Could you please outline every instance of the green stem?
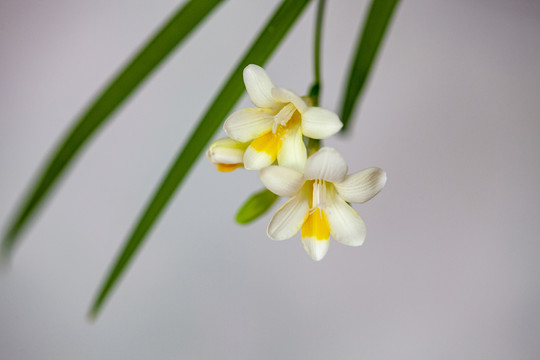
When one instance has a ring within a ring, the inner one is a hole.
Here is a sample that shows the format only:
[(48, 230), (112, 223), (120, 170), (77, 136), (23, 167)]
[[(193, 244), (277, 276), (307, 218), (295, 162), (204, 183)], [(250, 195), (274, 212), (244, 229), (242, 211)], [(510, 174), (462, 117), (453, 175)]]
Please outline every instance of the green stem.
[(318, 106), (319, 100), (319, 96), (321, 85), (320, 67), (321, 61), (321, 50), (322, 28), (323, 19), (325, 4), (326, 0), (319, 0), (317, 9), (315, 26), (314, 39), (314, 55), (313, 59), (314, 71), (314, 82), (310, 90), (309, 95), (312, 100), (314, 106)]
[(316, 139), (308, 138), (307, 143), (307, 148), (308, 156), (312, 155), (314, 153), (319, 150), (322, 144), (322, 140)]

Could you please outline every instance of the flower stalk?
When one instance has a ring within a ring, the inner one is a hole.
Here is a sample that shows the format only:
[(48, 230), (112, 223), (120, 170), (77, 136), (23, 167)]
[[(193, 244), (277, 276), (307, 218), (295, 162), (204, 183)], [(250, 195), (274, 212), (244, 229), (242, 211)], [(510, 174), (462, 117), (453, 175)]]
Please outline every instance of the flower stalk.
[(309, 94), (314, 106), (319, 106), (319, 97), (321, 86), (321, 53), (322, 31), (323, 21), (325, 6), (325, 0), (319, 0), (318, 3), (316, 15), (314, 36), (313, 57), (314, 81), (310, 89)]

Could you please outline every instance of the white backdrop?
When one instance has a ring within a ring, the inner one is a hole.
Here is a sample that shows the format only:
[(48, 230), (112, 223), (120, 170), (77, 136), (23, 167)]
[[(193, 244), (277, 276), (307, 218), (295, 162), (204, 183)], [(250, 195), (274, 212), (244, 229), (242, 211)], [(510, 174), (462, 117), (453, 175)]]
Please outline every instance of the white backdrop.
[[(217, 89), (279, 1), (232, 0), (222, 5), (196, 34), (156, 72), (89, 144), (25, 235), (9, 270), (0, 274), (0, 359), (369, 359), (536, 359), (540, 348), (540, 265), (539, 259), (540, 149), (540, 6), (536, 0), (404, 1), (399, 7), (350, 136), (325, 143), (340, 148), (353, 171), (374, 165), (388, 171), (388, 186), (371, 202), (355, 207), (368, 225), (366, 245), (350, 249), (333, 241), (326, 259), (316, 264), (303, 251), (299, 237), (283, 242), (273, 242), (264, 235), (269, 215), (246, 227), (237, 226), (231, 219), (248, 194), (261, 188), (255, 173), (241, 171), (221, 175), (202, 158), (162, 217), (96, 323), (90, 325), (84, 317), (98, 284), (153, 189)], [(178, 5), (178, 1), (1, 0), (0, 11), (0, 222), (5, 223), (34, 172), (79, 111), (158, 24)], [(324, 38), (322, 105), (335, 111), (366, 1), (329, 1)], [(276, 84), (303, 93), (311, 82), (311, 50), (314, 9), (312, 5), (266, 67)], [(238, 107), (250, 106), (246, 96)]]

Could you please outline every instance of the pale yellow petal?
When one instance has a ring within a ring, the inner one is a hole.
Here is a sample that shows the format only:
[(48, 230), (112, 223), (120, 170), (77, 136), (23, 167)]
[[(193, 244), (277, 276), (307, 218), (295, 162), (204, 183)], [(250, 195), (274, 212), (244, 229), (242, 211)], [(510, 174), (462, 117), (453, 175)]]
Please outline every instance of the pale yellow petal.
[(272, 90), (275, 86), (265, 70), (259, 66), (252, 64), (246, 67), (243, 72), (244, 84), (245, 84), (247, 93), (254, 105), (263, 108), (273, 108), (280, 105), (272, 96)]
[(244, 163), (244, 167), (249, 170), (259, 170), (272, 164), (276, 160), (277, 154), (280, 144), (280, 139), (271, 132), (270, 132), (252, 141), (246, 150), (243, 157)]
[(245, 108), (237, 111), (231, 114), (226, 120), (224, 124), (224, 129), (228, 136), (240, 142), (248, 142), (262, 135), (267, 132), (271, 131), (273, 122), (274, 112), (268, 109), (252, 108)]
[(287, 89), (274, 87), (271, 92), (272, 96), (275, 101), (283, 103), (292, 103), (301, 114), (309, 108), (302, 98), (292, 91)]
[(338, 116), (331, 111), (318, 107), (311, 107), (302, 114), (302, 131), (305, 136), (315, 139), (325, 139), (337, 133), (341, 129), (343, 125)]
[(270, 166), (259, 170), (259, 177), (261, 181), (267, 189), (280, 196), (287, 197), (292, 197), (300, 190), (305, 181), (303, 174), (288, 168), (280, 166)]
[(309, 210), (308, 200), (303, 191), (301, 191), (298, 195), (290, 199), (279, 209), (277, 211), (272, 218), (268, 226), (267, 233), (270, 238), (274, 240), (284, 240), (293, 237), (300, 230)]
[(277, 159), (279, 165), (293, 169), (303, 174), (307, 158), (307, 153), (305, 145), (303, 141), (302, 134), (299, 126), (297, 128), (288, 130), (283, 137), (280, 149), (279, 148)]
[(242, 163), (244, 154), (247, 144), (239, 142), (229, 138), (223, 138), (215, 141), (210, 145), (206, 153), (208, 160), (214, 164), (222, 163), (225, 164), (233, 164)]
[(315, 261), (319, 261), (324, 258), (328, 251), (330, 241), (329, 239), (323, 240), (319, 240), (315, 238), (311, 237), (302, 237), (302, 243), (305, 250), (310, 257)]
[(329, 187), (327, 195), (327, 204), (326, 211), (332, 237), (343, 244), (351, 246), (359, 246), (363, 244), (366, 236), (366, 227), (362, 218), (357, 214), (355, 210), (342, 199), (332, 187)]
[(307, 159), (305, 170), (305, 177), (310, 180), (315, 179), (322, 179), (331, 182), (339, 182), (343, 181), (348, 171), (348, 167), (343, 157), (335, 149), (328, 147), (323, 147)]
[(343, 182), (335, 183), (335, 187), (342, 198), (346, 201), (354, 203), (362, 203), (371, 199), (382, 190), (386, 183), (386, 173), (381, 169), (373, 167), (346, 176)]

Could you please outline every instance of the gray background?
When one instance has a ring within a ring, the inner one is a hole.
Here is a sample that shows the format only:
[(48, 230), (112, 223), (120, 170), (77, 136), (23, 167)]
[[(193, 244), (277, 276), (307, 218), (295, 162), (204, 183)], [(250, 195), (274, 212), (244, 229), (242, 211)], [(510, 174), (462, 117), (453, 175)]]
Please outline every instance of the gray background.
[[(540, 348), (540, 241), (540, 119), (540, 2), (521, 0), (402, 1), (350, 136), (325, 142), (340, 149), (353, 171), (375, 165), (387, 170), (387, 187), (369, 203), (355, 207), (367, 223), (368, 237), (364, 247), (350, 248), (333, 241), (325, 260), (316, 264), (303, 251), (299, 238), (274, 243), (264, 235), (269, 215), (244, 228), (233, 223), (233, 214), (248, 194), (261, 188), (255, 172), (218, 173), (202, 158), (156, 227), (97, 322), (90, 325), (84, 317), (98, 284), (148, 197), (215, 92), (278, 1), (238, 0), (225, 3), (193, 37), (159, 69), (90, 143), (24, 237), (10, 269), (0, 275), (0, 359), (537, 359)], [(178, 5), (178, 1), (1, 0), (0, 5), (0, 218), (4, 224), (30, 179), (72, 119), (141, 42)], [(336, 110), (344, 76), (366, 1), (329, 1), (324, 39), (323, 106)], [(312, 5), (266, 67), (276, 84), (304, 93), (311, 81), (311, 49), (314, 9)], [(250, 106), (245, 96), (238, 107)]]

